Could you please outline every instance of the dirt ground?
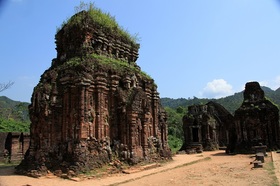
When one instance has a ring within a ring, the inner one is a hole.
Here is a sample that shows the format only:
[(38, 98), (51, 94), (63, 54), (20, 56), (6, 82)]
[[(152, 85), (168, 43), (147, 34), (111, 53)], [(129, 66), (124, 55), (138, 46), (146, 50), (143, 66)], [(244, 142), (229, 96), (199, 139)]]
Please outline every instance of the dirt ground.
[(165, 163), (147, 170), (127, 170), (132, 173), (128, 174), (115, 174), (100, 178), (84, 179), (85, 180), (76, 179), (76, 181), (63, 179), (52, 176), (37, 178), (32, 178), (24, 176), (15, 175), (12, 167), (0, 168), (0, 186), (75, 186), (79, 185), (88, 186), (108, 185), (135, 186), (141, 185), (150, 186), (167, 186), (171, 185), (175, 186), (192, 185), (228, 185), (279, 185), (280, 173), (280, 154), (274, 152), (265, 157), (264, 168), (253, 168), (253, 164), (250, 164), (255, 158), (250, 155), (227, 155), (222, 151), (215, 151), (213, 152), (204, 152), (201, 154), (195, 154), (189, 155), (185, 154), (181, 155), (176, 155), (171, 162)]

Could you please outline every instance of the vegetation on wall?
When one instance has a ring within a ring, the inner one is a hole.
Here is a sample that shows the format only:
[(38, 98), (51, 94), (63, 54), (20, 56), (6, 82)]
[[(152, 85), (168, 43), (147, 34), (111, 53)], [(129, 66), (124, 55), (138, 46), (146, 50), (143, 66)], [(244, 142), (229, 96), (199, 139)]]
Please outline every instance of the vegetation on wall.
[(105, 56), (101, 55), (98, 55), (93, 53), (90, 57), (91, 57), (95, 59), (100, 63), (107, 66), (109, 68), (111, 68), (117, 71), (122, 73), (126, 73), (126, 72), (130, 71), (134, 73), (138, 73), (142, 75), (141, 76), (147, 79), (152, 80), (152, 78), (146, 73), (141, 70), (135, 66), (130, 64), (125, 61), (118, 60), (113, 58), (109, 58)]
[(103, 55), (100, 55), (93, 53), (83, 59), (76, 57), (70, 59), (65, 63), (63, 64), (66, 66), (62, 66), (59, 68), (67, 68), (72, 67), (77, 69), (78, 71), (78, 68), (83, 66), (84, 65), (91, 68), (93, 70), (96, 68), (103, 68), (107, 70), (108, 71), (115, 72), (113, 71), (117, 72), (122, 75), (132, 73), (141, 75), (142, 78), (150, 81), (154, 81), (153, 80), (149, 75), (133, 64), (130, 64), (127, 62), (108, 57)]
[[(97, 8), (93, 3), (86, 4), (88, 3), (81, 2), (79, 6), (75, 7), (76, 15), (65, 21), (63, 23), (60, 28), (57, 28), (57, 32), (65, 26), (70, 26), (70, 27), (74, 25), (84, 26), (88, 26), (89, 24), (93, 24), (100, 28), (105, 33), (110, 33), (110, 34), (118, 36), (124, 40), (128, 42), (132, 42), (135, 46), (139, 40), (139, 39), (136, 33), (136, 35), (131, 35), (127, 30), (120, 26), (118, 24), (115, 18), (108, 13), (104, 13), (101, 9)], [(87, 14), (80, 13), (83, 11), (87, 12)]]

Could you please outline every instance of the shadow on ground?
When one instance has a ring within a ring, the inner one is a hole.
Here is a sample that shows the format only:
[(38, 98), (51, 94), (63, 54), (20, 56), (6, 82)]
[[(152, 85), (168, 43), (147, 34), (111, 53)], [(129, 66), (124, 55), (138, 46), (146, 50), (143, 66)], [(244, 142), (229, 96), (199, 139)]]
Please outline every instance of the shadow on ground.
[(0, 164), (0, 176), (4, 176), (13, 175), (15, 174), (15, 169), (16, 165), (10, 164), (12, 165), (6, 164)]
[(219, 152), (211, 155), (214, 156), (233, 156), (237, 154), (228, 154), (224, 152)]

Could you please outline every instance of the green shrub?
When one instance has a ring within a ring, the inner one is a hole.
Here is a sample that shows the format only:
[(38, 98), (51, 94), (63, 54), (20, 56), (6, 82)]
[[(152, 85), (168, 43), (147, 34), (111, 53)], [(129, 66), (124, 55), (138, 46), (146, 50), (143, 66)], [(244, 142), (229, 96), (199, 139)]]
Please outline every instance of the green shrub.
[(183, 143), (182, 139), (176, 137), (172, 135), (168, 135), (168, 144), (171, 149), (173, 153), (175, 153), (181, 148)]
[(66, 62), (66, 65), (70, 67), (74, 67), (80, 65), (81, 63), (81, 59), (77, 57), (73, 57), (75, 58), (72, 58)]
[(30, 127), (30, 123), (28, 122), (24, 122), (18, 121), (11, 119), (6, 119), (0, 118), (0, 132), (29, 132)]

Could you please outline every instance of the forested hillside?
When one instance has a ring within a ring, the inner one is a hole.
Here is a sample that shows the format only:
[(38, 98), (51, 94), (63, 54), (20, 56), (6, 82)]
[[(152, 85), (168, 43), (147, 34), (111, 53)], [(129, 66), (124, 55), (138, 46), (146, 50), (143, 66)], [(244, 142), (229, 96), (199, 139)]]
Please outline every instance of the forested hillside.
[[(181, 107), (186, 108), (191, 105), (198, 104), (205, 104), (209, 102), (209, 101), (213, 101), (218, 103), (225, 107), (227, 110), (233, 114), (235, 110), (239, 108), (239, 107), (242, 103), (243, 99), (243, 92), (238, 92), (233, 95), (222, 98), (216, 99), (199, 98), (195, 97), (186, 99), (184, 98), (173, 99), (171, 98), (161, 98), (161, 102), (164, 107), (168, 107), (174, 109)], [(280, 88), (276, 89), (275, 91), (267, 87), (262, 86), (263, 91), (264, 90), (266, 98), (268, 99), (274, 103), (278, 105), (280, 105)]]
[(0, 96), (0, 132), (29, 132), (29, 128), (30, 122), (28, 112), (28, 107), (29, 103), (24, 102), (14, 101), (4, 96)]

